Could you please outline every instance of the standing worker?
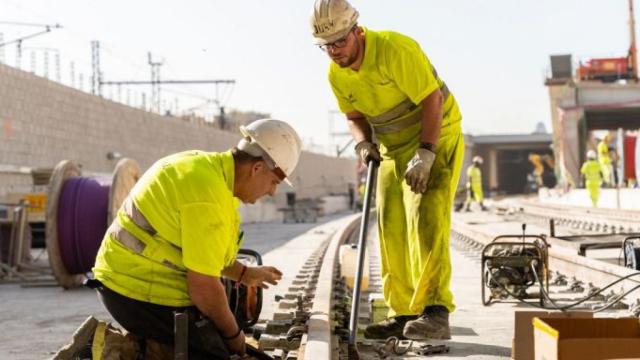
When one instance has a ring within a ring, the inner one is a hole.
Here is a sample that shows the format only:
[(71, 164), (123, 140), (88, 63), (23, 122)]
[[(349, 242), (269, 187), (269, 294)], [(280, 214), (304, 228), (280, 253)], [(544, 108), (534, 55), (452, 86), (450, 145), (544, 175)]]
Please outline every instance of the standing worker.
[(173, 311), (186, 311), (189, 316), (189, 359), (213, 358), (226, 360), (232, 354), (245, 354), (245, 337), (230, 308), (220, 276), (231, 279), (246, 285), (265, 288), (281, 279), (281, 272), (275, 268), (266, 266), (247, 267), (235, 259), (241, 244), (239, 202), (251, 204), (264, 195), (274, 195), (280, 181), (287, 181), (298, 161), (301, 150), (301, 140), (291, 125), (278, 120), (262, 119), (240, 128), (244, 138), (231, 150), (224, 152), (185, 151), (160, 159), (146, 172), (131, 191), (103, 239), (93, 270), (100, 299), (114, 319), (129, 332), (143, 339), (151, 339), (170, 346), (173, 342)]
[(470, 206), (473, 201), (478, 202), (483, 212), (487, 210), (483, 203), (482, 175), (480, 167), (483, 163), (483, 159), (479, 156), (475, 156), (472, 161), (472, 163), (467, 169), (467, 182), (466, 186), (467, 190), (467, 198), (465, 204), (465, 210), (470, 212)]
[[(355, 150), (366, 165), (369, 159), (381, 160), (377, 181), (376, 200), (385, 303), (390, 307), (387, 320), (367, 326), (364, 335), (369, 338), (384, 338), (403, 335), (411, 339), (450, 339), (449, 314), (455, 308), (450, 287), (451, 269), (449, 247), (450, 217), (452, 203), (461, 169), (464, 147), (461, 131), (461, 115), (456, 101), (417, 42), (407, 36), (391, 31), (374, 31), (357, 25), (358, 13), (346, 0), (316, 0), (311, 18), (311, 26), (315, 42), (331, 58), (328, 77), (340, 109), (346, 115), (350, 129), (356, 143)], [(380, 144), (380, 148), (374, 143), (373, 134)]]
[(609, 134), (605, 134), (603, 138), (598, 144), (597, 147), (598, 161), (602, 169), (603, 180), (604, 186), (609, 186), (613, 184), (611, 177), (612, 175), (612, 165), (609, 148), (610, 136)]
[(587, 160), (582, 166), (580, 171), (584, 180), (585, 186), (588, 191), (594, 208), (597, 207), (597, 203), (599, 198), (600, 190), (603, 180), (603, 174), (601, 165), (596, 159), (596, 154), (594, 150), (589, 150), (587, 153)]

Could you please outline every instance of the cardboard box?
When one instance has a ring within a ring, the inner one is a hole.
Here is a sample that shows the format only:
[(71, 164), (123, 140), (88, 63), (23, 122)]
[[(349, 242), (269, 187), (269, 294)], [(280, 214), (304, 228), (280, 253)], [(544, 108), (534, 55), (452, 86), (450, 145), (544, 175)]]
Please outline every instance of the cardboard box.
[(533, 318), (534, 332), (535, 360), (570, 360), (574, 359), (587, 360), (594, 360), (618, 358), (640, 358), (640, 322), (638, 318), (543, 318)]
[(565, 318), (593, 318), (592, 312), (578, 311), (561, 312), (559, 311), (517, 311), (514, 315), (515, 320), (514, 329), (514, 336), (512, 346), (512, 359), (519, 360), (534, 360), (534, 330), (532, 322), (535, 317), (546, 318), (556, 318), (560, 317)]

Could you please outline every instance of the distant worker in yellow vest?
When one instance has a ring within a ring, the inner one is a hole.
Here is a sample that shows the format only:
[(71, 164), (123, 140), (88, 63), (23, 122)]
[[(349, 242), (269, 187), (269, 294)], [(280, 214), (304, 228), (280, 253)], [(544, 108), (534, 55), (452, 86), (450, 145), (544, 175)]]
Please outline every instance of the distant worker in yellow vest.
[(540, 188), (544, 186), (543, 179), (542, 181), (542, 176), (544, 172), (544, 166), (542, 163), (542, 157), (538, 154), (530, 153), (528, 157), (529, 162), (533, 165), (533, 169), (532, 173), (534, 177), (537, 188)]
[(136, 336), (169, 345), (173, 344), (173, 311), (186, 311), (189, 316), (189, 359), (228, 359), (232, 354), (245, 354), (245, 337), (229, 307), (221, 277), (232, 279), (248, 286), (267, 287), (280, 281), (282, 273), (274, 267), (264, 266), (248, 267), (237, 261), (236, 256), (243, 241), (239, 228), (241, 220), (238, 208), (240, 202), (251, 204), (266, 195), (274, 195), (277, 186), (291, 174), (297, 164), (301, 150), (301, 140), (291, 126), (279, 120), (263, 119), (239, 128), (244, 136), (235, 148), (225, 152), (186, 151), (160, 159), (145, 173), (131, 191), (103, 239), (93, 270), (100, 299), (114, 319), (128, 331)]
[(597, 151), (598, 161), (602, 169), (603, 180), (604, 186), (610, 186), (614, 183), (611, 178), (612, 174), (612, 165), (609, 148), (610, 136), (609, 134), (606, 134), (601, 141), (597, 144)]
[[(359, 13), (345, 0), (316, 0), (311, 18), (311, 27), (315, 42), (331, 59), (328, 78), (341, 112), (345, 114), (356, 145), (355, 150), (366, 165), (369, 159), (381, 161), (377, 181), (376, 197), (384, 298), (390, 309), (386, 320), (368, 326), (363, 334), (369, 338), (387, 338), (391, 336), (402, 336), (417, 340), (450, 338), (449, 315), (455, 308), (450, 288), (451, 268), (449, 248), (450, 218), (452, 203), (461, 169), (464, 147), (461, 125), (461, 115), (456, 100), (418, 43), (405, 35), (391, 31), (374, 31), (357, 24)], [(380, 145), (374, 144), (374, 135)]]
[(596, 154), (594, 150), (589, 150), (587, 153), (587, 161), (582, 165), (581, 169), (581, 173), (585, 183), (585, 187), (589, 193), (592, 203), (592, 207), (597, 207), (597, 203), (599, 198), (600, 192), (600, 188), (602, 184), (603, 180), (602, 167), (600, 163), (596, 160)]
[(480, 206), (482, 211), (486, 211), (487, 209), (483, 203), (482, 174), (480, 167), (483, 163), (483, 159), (479, 156), (475, 156), (472, 161), (472, 163), (467, 169), (467, 182), (466, 186), (467, 190), (467, 198), (465, 204), (465, 210), (470, 212), (470, 208), (473, 201), (477, 202)]

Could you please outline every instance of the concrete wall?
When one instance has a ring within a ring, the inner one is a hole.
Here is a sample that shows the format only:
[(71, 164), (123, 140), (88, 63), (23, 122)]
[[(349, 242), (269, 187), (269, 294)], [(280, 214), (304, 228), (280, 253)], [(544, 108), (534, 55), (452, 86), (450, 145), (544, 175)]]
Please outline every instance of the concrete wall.
[(552, 84), (548, 84), (552, 122), (554, 153), (559, 172), (561, 185), (568, 183), (576, 183), (579, 179), (579, 170), (585, 149), (580, 148), (579, 122), (585, 118), (585, 109), (622, 108), (634, 108), (639, 106), (640, 90), (640, 84), (629, 83), (625, 84), (584, 81), (576, 83), (571, 82)]
[[(175, 152), (191, 149), (214, 151), (226, 150), (237, 142), (238, 135), (218, 130), (209, 124), (162, 116), (100, 98), (11, 67), (0, 64), (0, 196), (8, 192), (29, 190), (31, 181), (28, 169), (38, 167), (51, 168), (64, 159), (71, 159), (80, 163), (85, 173), (111, 173), (117, 161), (107, 159), (108, 152), (117, 152), (138, 161), (143, 170), (159, 158)], [(291, 178), (296, 186), (294, 190), (282, 185), (275, 200), (275, 204), (284, 204), (285, 192), (295, 191), (298, 198), (315, 197), (335, 193), (347, 193), (347, 183), (355, 183), (355, 160), (334, 158), (305, 152)]]

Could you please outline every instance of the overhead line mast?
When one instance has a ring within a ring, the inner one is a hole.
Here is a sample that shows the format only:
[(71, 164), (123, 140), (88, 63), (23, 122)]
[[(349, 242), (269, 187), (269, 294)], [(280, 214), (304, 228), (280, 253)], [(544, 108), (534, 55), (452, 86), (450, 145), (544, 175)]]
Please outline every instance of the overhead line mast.
[(12, 22), (8, 22), (4, 21), (0, 23), (1, 24), (16, 26), (40, 27), (45, 29), (40, 31), (30, 34), (14, 39), (0, 43), (0, 48), (14, 43), (16, 44), (16, 67), (21, 69), (22, 55), (22, 42), (29, 39), (42, 35), (49, 33), (53, 29), (60, 29), (63, 27), (59, 24), (40, 24), (32, 23)]
[(151, 53), (148, 53), (148, 63), (151, 67), (151, 81), (140, 80), (104, 81), (102, 72), (100, 66), (100, 45), (98, 41), (92, 41), (92, 62), (94, 83), (93, 84), (94, 94), (102, 96), (102, 86), (141, 85), (152, 85), (152, 108), (156, 113), (160, 113), (161, 102), (160, 89), (160, 84), (183, 84), (187, 85), (206, 84), (215, 84), (216, 94), (214, 102), (219, 108), (220, 124), (221, 128), (225, 129), (225, 110), (219, 98), (218, 86), (222, 84), (234, 84), (237, 82), (232, 79), (217, 79), (169, 80), (162, 80), (160, 76), (160, 67), (164, 63), (159, 61), (153, 61)]

